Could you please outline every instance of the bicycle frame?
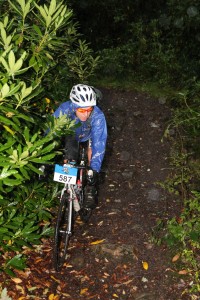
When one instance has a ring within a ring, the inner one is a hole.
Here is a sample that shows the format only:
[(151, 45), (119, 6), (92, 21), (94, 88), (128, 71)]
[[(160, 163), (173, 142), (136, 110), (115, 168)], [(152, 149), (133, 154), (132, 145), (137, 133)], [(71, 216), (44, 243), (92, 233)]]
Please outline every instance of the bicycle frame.
[(91, 216), (92, 210), (84, 207), (84, 189), (85, 185), (84, 178), (84, 170), (87, 168), (84, 153), (85, 155), (84, 148), (81, 153), (81, 157), (79, 165), (72, 163), (73, 168), (77, 168), (78, 172), (77, 176), (76, 183), (65, 182), (60, 195), (60, 204), (57, 219), (55, 230), (54, 247), (54, 266), (57, 272), (59, 271), (63, 264), (65, 260), (70, 238), (73, 233), (74, 216), (78, 214), (83, 222), (87, 222)]

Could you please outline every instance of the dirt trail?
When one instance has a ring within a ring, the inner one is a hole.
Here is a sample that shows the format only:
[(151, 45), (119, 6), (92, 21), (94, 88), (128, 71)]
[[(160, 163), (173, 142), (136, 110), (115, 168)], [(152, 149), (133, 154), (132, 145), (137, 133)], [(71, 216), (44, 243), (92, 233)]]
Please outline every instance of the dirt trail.
[[(106, 180), (100, 185), (99, 206), (94, 212), (88, 225), (77, 224), (75, 235), (72, 240), (70, 255), (61, 273), (56, 273), (51, 268), (51, 245), (48, 241), (41, 248), (38, 253), (32, 253), (29, 262), (30, 268), (29, 273), (19, 273), (18, 277), (22, 279), (23, 291), (15, 291), (16, 298), (26, 295), (24, 299), (68, 299), (77, 300), (81, 299), (106, 300), (118, 299), (135, 300), (180, 300), (182, 291), (181, 278), (175, 276), (175, 272), (169, 271), (174, 268), (171, 261), (172, 257), (168, 249), (163, 246), (157, 246), (152, 241), (152, 232), (158, 219), (166, 220), (177, 212), (180, 205), (172, 195), (168, 195), (157, 185), (157, 181), (163, 181), (169, 173), (169, 164), (168, 160), (169, 146), (166, 140), (162, 141), (163, 133), (170, 115), (170, 111), (166, 105), (164, 99), (153, 99), (146, 95), (132, 92), (103, 89), (104, 100), (101, 105), (107, 119), (109, 135), (105, 162), (103, 168)], [(146, 271), (143, 262), (149, 263)]]

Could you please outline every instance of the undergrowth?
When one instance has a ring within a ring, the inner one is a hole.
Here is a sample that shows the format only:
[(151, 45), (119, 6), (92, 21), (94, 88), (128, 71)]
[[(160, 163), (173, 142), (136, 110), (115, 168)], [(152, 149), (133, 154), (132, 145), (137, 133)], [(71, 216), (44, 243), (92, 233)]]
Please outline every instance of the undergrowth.
[(200, 263), (200, 223), (199, 219), (200, 209), (200, 194), (199, 185), (200, 181), (199, 170), (199, 166), (194, 158), (194, 152), (187, 152), (186, 144), (187, 146), (187, 137), (180, 134), (180, 130), (178, 132), (179, 139), (174, 137), (174, 143), (171, 152), (171, 171), (165, 182), (159, 183), (164, 189), (180, 198), (181, 198), (181, 209), (179, 214), (168, 220), (165, 225), (161, 220), (158, 221), (157, 228), (154, 232), (155, 236), (153, 240), (160, 244), (165, 243), (170, 247), (173, 252), (179, 253), (177, 265), (177, 269), (179, 269), (179, 274), (183, 274), (188, 276), (187, 285), (184, 292), (194, 298), (200, 293), (200, 271), (199, 267)]

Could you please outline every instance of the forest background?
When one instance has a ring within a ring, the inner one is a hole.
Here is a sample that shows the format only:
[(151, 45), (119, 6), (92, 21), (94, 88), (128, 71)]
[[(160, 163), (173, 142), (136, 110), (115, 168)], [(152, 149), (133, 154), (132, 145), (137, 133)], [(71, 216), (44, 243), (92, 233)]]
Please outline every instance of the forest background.
[[(46, 237), (52, 234), (51, 221), (51, 209), (55, 202), (57, 186), (38, 181), (39, 165), (53, 161), (62, 154), (62, 136), (72, 133), (74, 123), (62, 117), (56, 120), (50, 115), (61, 100), (65, 100), (73, 84), (82, 82), (100, 86), (124, 89), (134, 89), (164, 98), (171, 105), (172, 115), (163, 137), (172, 139), (171, 159), (173, 174), (163, 185), (168, 191), (182, 196), (182, 214), (164, 224), (163, 235), (158, 241), (180, 249), (183, 262), (191, 274), (193, 283), (190, 290), (195, 293), (200, 291), (199, 276), (200, 224), (198, 218), (200, 210), (200, 192), (199, 188), (200, 174), (199, 162), (200, 156), (199, 136), (200, 130), (200, 97), (200, 55), (199, 51), (200, 37), (200, 3), (196, 0), (185, 0), (180, 2), (176, 0), (159, 1), (136, 0), (117, 1), (112, 0), (102, 1), (90, 0), (70, 1), (52, 0), (42, 1), (22, 0), (6, 1), (0, 0), (1, 15), (0, 20), (0, 132), (0, 164), (1, 168), (0, 181), (0, 241), (1, 255), (5, 256), (5, 262), (0, 268), (12, 277), (14, 268), (24, 269), (26, 258), (20, 253), (24, 246), (40, 243), (41, 237)], [(44, 131), (49, 128), (48, 134), (44, 136)]]

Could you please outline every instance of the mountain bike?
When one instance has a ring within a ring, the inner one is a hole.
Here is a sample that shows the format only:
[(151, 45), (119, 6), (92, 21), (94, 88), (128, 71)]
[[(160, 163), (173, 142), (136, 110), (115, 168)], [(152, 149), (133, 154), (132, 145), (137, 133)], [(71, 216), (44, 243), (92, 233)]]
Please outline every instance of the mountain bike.
[(74, 224), (77, 216), (79, 216), (83, 222), (88, 222), (89, 219), (92, 213), (92, 209), (84, 207), (84, 203), (86, 190), (86, 185), (87, 181), (86, 174), (87, 165), (86, 156), (86, 150), (84, 147), (80, 147), (80, 162), (78, 165), (73, 162), (69, 162), (63, 165), (55, 165), (54, 177), (54, 181), (62, 182), (64, 186), (61, 191), (60, 198), (60, 202), (55, 229), (54, 241), (53, 254), (53, 259), (54, 267), (56, 271), (60, 271), (65, 261), (69, 244), (70, 239), (73, 233)]

